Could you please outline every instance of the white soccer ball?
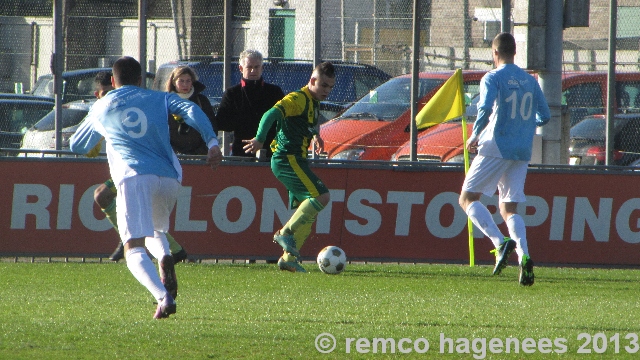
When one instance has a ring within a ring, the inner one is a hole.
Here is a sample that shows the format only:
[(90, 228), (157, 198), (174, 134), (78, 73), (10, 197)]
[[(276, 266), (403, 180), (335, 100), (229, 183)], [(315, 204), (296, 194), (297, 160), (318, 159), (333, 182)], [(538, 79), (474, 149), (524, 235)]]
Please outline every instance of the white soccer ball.
[(345, 252), (340, 248), (336, 246), (327, 246), (320, 251), (317, 257), (317, 262), (319, 267), (321, 271), (327, 274), (339, 274), (345, 269), (347, 260)]

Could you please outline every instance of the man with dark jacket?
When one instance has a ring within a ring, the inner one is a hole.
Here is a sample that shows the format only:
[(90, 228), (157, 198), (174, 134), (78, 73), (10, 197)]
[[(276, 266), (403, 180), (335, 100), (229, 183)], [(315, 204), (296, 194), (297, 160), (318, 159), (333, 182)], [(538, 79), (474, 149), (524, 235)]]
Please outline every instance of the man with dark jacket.
[[(263, 114), (285, 95), (279, 86), (267, 83), (262, 79), (263, 65), (263, 58), (261, 53), (255, 50), (245, 50), (240, 54), (239, 63), (239, 69), (242, 74), (241, 83), (226, 89), (222, 97), (216, 117), (216, 130), (233, 131), (234, 137), (231, 152), (231, 156), (254, 156), (247, 153), (243, 150), (243, 140), (251, 140), (256, 133)], [(276, 130), (275, 125), (269, 131), (262, 151), (266, 156), (261, 160), (268, 161), (272, 154), (270, 145), (275, 136)]]

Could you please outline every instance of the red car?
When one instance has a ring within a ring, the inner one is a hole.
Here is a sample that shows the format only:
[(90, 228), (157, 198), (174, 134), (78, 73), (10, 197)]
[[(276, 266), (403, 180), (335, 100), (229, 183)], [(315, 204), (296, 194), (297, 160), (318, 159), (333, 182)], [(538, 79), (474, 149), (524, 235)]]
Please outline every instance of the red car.
[[(564, 72), (562, 80), (562, 103), (569, 108), (570, 125), (572, 126), (587, 116), (595, 114), (603, 114), (606, 101), (607, 78), (605, 72)], [(454, 120), (449, 122), (432, 127), (430, 131), (426, 131), (420, 134), (417, 143), (417, 161), (456, 162), (463, 162), (463, 144), (461, 124), (461, 120)], [(631, 112), (640, 112), (640, 73), (616, 73), (616, 111), (624, 113)], [(396, 161), (410, 161), (410, 143), (406, 142), (389, 160)], [(467, 108), (468, 134), (470, 134), (475, 120), (476, 106), (478, 98), (475, 98)], [(471, 160), (475, 154), (470, 154)]]
[[(381, 160), (388, 161), (401, 145), (409, 141), (410, 133), (410, 116), (411, 75), (407, 74), (392, 79), (379, 86), (350, 107), (338, 117), (322, 125), (320, 129), (320, 133), (324, 141), (325, 151), (322, 156), (330, 159), (353, 160)], [(423, 107), (447, 79), (453, 75), (454, 71), (444, 71), (440, 72), (425, 72), (419, 74), (419, 109)], [(467, 97), (471, 98), (478, 93), (480, 80), (487, 71), (463, 71), (464, 91)], [(429, 132), (438, 127), (436, 126), (421, 132)]]
[[(454, 120), (433, 127), (431, 131), (424, 132), (418, 137), (416, 155), (418, 161), (445, 162), (464, 162), (463, 151), (463, 140), (460, 120)], [(391, 157), (391, 161), (410, 161), (410, 150), (409, 141), (400, 147)], [(470, 135), (473, 127), (473, 120), (467, 121), (468, 136)], [(469, 153), (470, 161), (475, 155), (475, 153)]]

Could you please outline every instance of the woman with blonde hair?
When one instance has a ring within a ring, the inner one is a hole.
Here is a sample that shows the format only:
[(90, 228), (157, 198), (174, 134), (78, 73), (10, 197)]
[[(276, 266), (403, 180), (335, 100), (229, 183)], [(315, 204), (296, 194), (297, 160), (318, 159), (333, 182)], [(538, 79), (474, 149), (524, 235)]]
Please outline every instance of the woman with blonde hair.
[[(172, 72), (166, 84), (166, 91), (177, 93), (181, 98), (190, 100), (198, 105), (208, 117), (216, 131), (216, 127), (214, 123), (215, 115), (212, 105), (208, 99), (202, 92), (205, 88), (204, 84), (200, 83), (194, 70), (187, 66), (178, 66)], [(171, 145), (177, 153), (189, 155), (206, 155), (208, 149), (202, 138), (198, 132), (194, 130), (179, 117), (175, 115), (170, 115), (169, 120)]]

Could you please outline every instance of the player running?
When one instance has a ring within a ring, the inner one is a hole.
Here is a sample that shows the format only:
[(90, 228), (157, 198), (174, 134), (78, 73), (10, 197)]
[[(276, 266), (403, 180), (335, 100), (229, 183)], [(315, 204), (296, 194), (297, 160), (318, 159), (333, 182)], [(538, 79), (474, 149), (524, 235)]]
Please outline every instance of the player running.
[(279, 269), (294, 272), (307, 272), (300, 264), (300, 249), (311, 232), (311, 227), (320, 211), (326, 207), (330, 199), (329, 191), (322, 181), (311, 171), (307, 159), (307, 152), (312, 140), (317, 144), (316, 151), (321, 152), (324, 146), (318, 131), (319, 101), (326, 100), (336, 82), (334, 66), (328, 62), (323, 62), (315, 68), (307, 85), (300, 90), (290, 93), (277, 103), (262, 116), (256, 137), (250, 140), (244, 140), (244, 151), (254, 153), (261, 149), (270, 128), (276, 122), (276, 136), (271, 145), (273, 156), (271, 160), (271, 169), (276, 178), (284, 184), (289, 193), (290, 208), (298, 208), (285, 225), (274, 234), (274, 241), (284, 249), (284, 254), (278, 260)]
[[(508, 33), (499, 33), (492, 42), (492, 50), (495, 69), (487, 73), (481, 80), (477, 119), (474, 124), (473, 131), (466, 144), (467, 149), (478, 146), (478, 154), (474, 159), (466, 176), (458, 202), (472, 221), (491, 240), (495, 247), (496, 261), (493, 274), (498, 275), (507, 264), (509, 255), (516, 249), (520, 266), (519, 284), (530, 287), (534, 282), (533, 262), (529, 255), (524, 221), (517, 211), (517, 203), (526, 201), (524, 186), (528, 164), (531, 158), (532, 143), (537, 127), (544, 125), (550, 120), (550, 111), (546, 100), (535, 78), (514, 64), (516, 45), (514, 37)], [(510, 237), (504, 237), (494, 221), (490, 212), (479, 200), (482, 194), (492, 196), (498, 187), (500, 213), (507, 225)]]

